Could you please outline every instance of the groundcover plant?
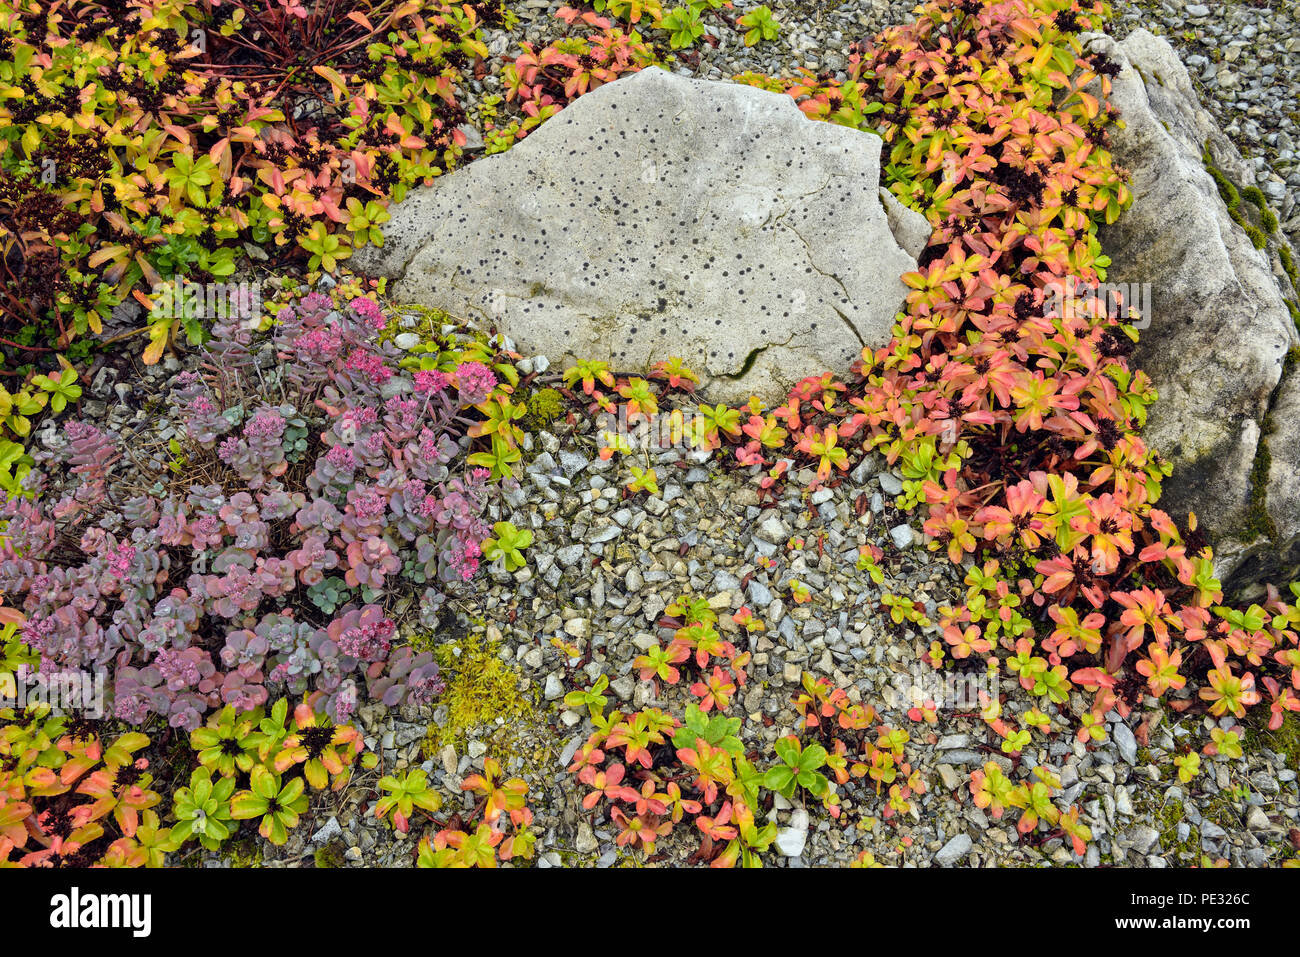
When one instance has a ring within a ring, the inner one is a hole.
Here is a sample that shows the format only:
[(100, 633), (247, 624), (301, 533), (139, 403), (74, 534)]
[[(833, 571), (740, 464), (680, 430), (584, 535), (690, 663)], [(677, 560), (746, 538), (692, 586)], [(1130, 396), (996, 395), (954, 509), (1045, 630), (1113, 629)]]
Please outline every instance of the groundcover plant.
[[(1091, 296), (1051, 297), (1106, 281), (1102, 236), (1135, 202), (1129, 176), (1109, 152), (1124, 119), (1111, 100), (1119, 65), (1080, 36), (1107, 28), (1110, 5), (1069, 0), (931, 0), (868, 38), (838, 44), (835, 69), (763, 68), (803, 25), (794, 5), (600, 0), (590, 5), (266, 0), (0, 1), (0, 866), (65, 868), (284, 863), (318, 867), (640, 865), (1136, 864), (1297, 866), (1300, 674), (1300, 582), (1263, 581), (1254, 600), (1236, 600), (1217, 579), (1212, 519), (1161, 507), (1172, 466), (1142, 436), (1157, 390), (1133, 358), (1143, 318)], [(650, 66), (717, 74), (728, 79), (790, 97), (808, 117), (881, 139), (881, 186), (929, 224), (888, 341), (865, 346), (857, 363), (800, 380), (780, 402), (722, 403), (663, 339), (661, 361), (636, 371), (607, 356), (526, 356), (504, 330), (399, 300), (383, 279), (348, 270), (354, 251), (383, 244), (391, 209), (417, 187), (456, 188), (454, 171), (508, 150), (587, 93)], [(689, 498), (730, 517), (651, 538), (648, 530)], [(721, 561), (745, 521), (759, 532), (739, 561)], [(668, 435), (676, 459), (646, 450), (649, 430)], [(873, 634), (878, 649), (836, 647), (847, 634)]]

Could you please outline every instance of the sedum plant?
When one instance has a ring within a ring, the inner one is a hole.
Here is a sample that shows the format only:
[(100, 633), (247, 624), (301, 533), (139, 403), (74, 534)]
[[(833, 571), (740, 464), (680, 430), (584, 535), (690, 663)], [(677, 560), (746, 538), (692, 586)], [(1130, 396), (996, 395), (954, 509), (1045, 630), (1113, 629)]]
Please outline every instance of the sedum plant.
[[(0, 505), (9, 532), (0, 541), (0, 581), (24, 644), (50, 668), (106, 667), (109, 704), (117, 718), (138, 725), (154, 713), (184, 730), (198, 729), (207, 713), (228, 706), (247, 713), (284, 694), (307, 698), (311, 708), (341, 726), (367, 697), (391, 707), (430, 702), (442, 689), (435, 661), (404, 647), (382, 604), (399, 591), (415, 601), (417, 616), (434, 625), (447, 593), (476, 574), (489, 528), (481, 516), (493, 491), (487, 471), (468, 463), (478, 443), (511, 446), (514, 435), (471, 436), (488, 400), (509, 394), (517, 377), (508, 358), (491, 346), (449, 331), (412, 359), (381, 336), (388, 320), (379, 305), (353, 285), (285, 297), (268, 333), (221, 325), (207, 347), (209, 372), (182, 372), (168, 398), (170, 415), (186, 430), (185, 465), (170, 487), (150, 489), (134, 475), (120, 438), (86, 422), (69, 421), (64, 446), (37, 454), (22, 495)], [(276, 369), (264, 373), (253, 358), (258, 349), (270, 349), (284, 357)], [(79, 542), (78, 552), (55, 547), (62, 536)], [(336, 774), (329, 750), (312, 756)]]

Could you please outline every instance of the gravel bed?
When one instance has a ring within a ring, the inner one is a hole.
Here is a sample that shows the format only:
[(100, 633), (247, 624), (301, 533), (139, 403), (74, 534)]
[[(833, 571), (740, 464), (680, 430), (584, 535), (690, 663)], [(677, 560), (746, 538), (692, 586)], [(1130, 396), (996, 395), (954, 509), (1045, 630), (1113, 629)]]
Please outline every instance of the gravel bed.
[[(1199, 749), (1213, 722), (1150, 710), (1123, 722), (1112, 712), (1107, 742), (1086, 747), (1069, 733), (1088, 706), (1078, 694), (1064, 708), (1046, 708), (1054, 727), (1021, 756), (1019, 774), (1043, 764), (1061, 776), (1058, 806), (1079, 805), (1095, 839), (1081, 859), (1060, 836), (1022, 838), (1009, 820), (995, 821), (971, 803), (969, 773), (991, 760), (1013, 771), (994, 734), (970, 712), (941, 711), (934, 726), (908, 720), (903, 689), (926, 677), (914, 665), (935, 635), (895, 626), (877, 610), (882, 591), (912, 597), (930, 611), (959, 597), (958, 570), (922, 547), (924, 537), (887, 503), (899, 479), (870, 458), (838, 487), (811, 494), (794, 481), (774, 507), (763, 508), (746, 477), (721, 471), (703, 454), (666, 451), (650, 458), (661, 478), (661, 496), (624, 501), (625, 466), (599, 459), (590, 435), (540, 432), (518, 488), (497, 515), (535, 532), (527, 567), (512, 575), (498, 569), (457, 601), (464, 625), (501, 633), (501, 654), (517, 672), (520, 690), (536, 704), (527, 723), (474, 728), (465, 748), (423, 753), (424, 716), (360, 712), (369, 740), (379, 739), (386, 765), (422, 764), (447, 795), (489, 755), (529, 782), (542, 866), (636, 864), (639, 856), (619, 849), (605, 813), (580, 810), (581, 793), (564, 765), (593, 728), (587, 714), (563, 707), (562, 694), (604, 675), (610, 679), (611, 709), (663, 704), (679, 712), (687, 698), (677, 689), (655, 690), (632, 673), (632, 659), (658, 636), (655, 624), (666, 606), (683, 593), (709, 597), (732, 641), (743, 642), (726, 614), (746, 604), (768, 627), (751, 639), (750, 681), (729, 713), (745, 715), (742, 743), (769, 756), (774, 740), (798, 727), (792, 700), (804, 671), (829, 679), (878, 710), (881, 722), (910, 731), (907, 758), (930, 785), (913, 815), (882, 821), (883, 805), (869, 786), (854, 782), (842, 788), (844, 815), (835, 823), (817, 806), (803, 810), (778, 799), (768, 811), (782, 828), (781, 847), (771, 858), (788, 866), (842, 866), (867, 849), (881, 862), (905, 865), (1119, 865), (1163, 867), (1200, 863), (1202, 854), (1241, 866), (1265, 866), (1295, 854), (1288, 839), (1300, 822), (1295, 770), (1260, 737), (1240, 760), (1205, 759), (1203, 772), (1186, 786), (1173, 777), (1172, 757), (1183, 740)], [(346, 792), (342, 810), (327, 809), (268, 860), (301, 861), (323, 840), (341, 839), (357, 866), (409, 863), (412, 846), (359, 812), (368, 792), (363, 778)], [(876, 586), (854, 565), (859, 544), (884, 547), (885, 584)], [(695, 846), (681, 828), (658, 848), (657, 864), (682, 865)], [(1005, 714), (1016, 715), (1041, 702), (1004, 680)], [(592, 660), (576, 670), (552, 640), (576, 643)], [(787, 586), (792, 576), (812, 587), (812, 602), (795, 606)], [(435, 726), (446, 720), (445, 707), (431, 716)], [(868, 509), (859, 516), (856, 502), (865, 495)], [(788, 550), (791, 538), (804, 540), (804, 548)]]
[[(377, 771), (359, 773), (344, 791), (320, 799), (283, 849), (257, 842), (266, 866), (307, 866), (326, 847), (342, 866), (409, 866), (421, 828), (400, 836), (369, 816), (377, 775), (417, 764), (428, 770), (446, 799), (442, 815), (471, 807), (458, 785), (489, 756), (529, 782), (540, 866), (636, 864), (638, 856), (618, 848), (604, 811), (583, 812), (580, 788), (564, 766), (592, 728), (587, 715), (563, 707), (563, 694), (604, 674), (610, 679), (611, 705), (629, 709), (656, 703), (654, 688), (635, 679), (631, 660), (658, 637), (655, 623), (669, 603), (684, 593), (707, 596), (730, 628), (730, 612), (746, 604), (767, 626), (750, 640), (750, 681), (730, 713), (744, 713), (744, 745), (770, 756), (772, 742), (797, 726), (792, 700), (804, 671), (827, 678), (880, 711), (880, 721), (911, 732), (906, 758), (930, 783), (914, 814), (885, 822), (872, 789), (856, 781), (842, 788), (844, 814), (839, 822), (778, 800), (767, 810), (783, 828), (770, 862), (796, 866), (844, 865), (869, 848), (881, 862), (906, 865), (1054, 864), (1176, 866), (1223, 858), (1239, 866), (1262, 866), (1295, 856), (1300, 801), (1293, 760), (1271, 749), (1269, 732), (1254, 735), (1243, 759), (1206, 758), (1201, 774), (1185, 785), (1173, 777), (1172, 756), (1183, 741), (1199, 750), (1213, 721), (1149, 709), (1122, 721), (1112, 712), (1107, 741), (1086, 747), (1069, 732), (1087, 706), (1079, 695), (1052, 714), (1054, 734), (1036, 734), (1019, 771), (1045, 764), (1061, 776), (1060, 808), (1078, 804), (1095, 838), (1081, 859), (1060, 836), (1023, 840), (1013, 825), (973, 807), (967, 787), (970, 772), (990, 760), (1012, 770), (992, 731), (969, 712), (943, 711), (934, 726), (909, 721), (894, 690), (915, 679), (920, 656), (936, 635), (894, 625), (878, 610), (882, 592), (913, 597), (930, 612), (961, 598), (960, 570), (924, 548), (925, 537), (889, 504), (900, 478), (869, 458), (837, 487), (808, 494), (804, 474), (764, 508), (749, 477), (722, 470), (705, 454), (668, 450), (649, 457), (659, 476), (661, 495), (624, 500), (625, 464), (599, 459), (592, 434), (566, 427), (531, 434), (520, 481), (493, 517), (535, 531), (526, 569), (483, 573), (454, 600), (459, 631), (500, 635), (498, 646), (529, 706), (525, 718), (465, 729), (463, 744), (430, 748), (425, 739), (449, 720), (446, 706), (391, 712), (369, 705), (357, 713), (368, 744), (384, 759)], [(1259, 180), (1293, 238), (1300, 232), (1295, 200), (1300, 174), (1295, 157), (1297, 12), (1277, 4), (1191, 4), (1119, 3), (1112, 31), (1121, 36), (1137, 23), (1170, 37), (1197, 78), (1207, 105), (1259, 169)], [(847, 43), (909, 18), (912, 2), (778, 2), (769, 4), (783, 27), (779, 41), (745, 48), (736, 33), (707, 18), (720, 42), (677, 68), (702, 77), (723, 78), (742, 72), (840, 71)], [(142, 469), (161, 466), (173, 427), (151, 405), (183, 364), (172, 358), (157, 366), (100, 370), (88, 387), (82, 416), (138, 435)], [(520, 38), (542, 45), (560, 34), (556, 2), (525, 0), (516, 31), (485, 31), (493, 54), (515, 51)], [(683, 826), (659, 846), (658, 863), (682, 865), (697, 843)], [(883, 547), (886, 581), (879, 587), (854, 565), (860, 544)], [(1005, 712), (1016, 716), (1039, 701), (1005, 680)], [(470, 80), (469, 102), (501, 89), (498, 77)], [(587, 660), (577, 669), (551, 639), (578, 644)], [(812, 588), (809, 604), (791, 602), (792, 576)], [(676, 712), (686, 700), (678, 690), (660, 691)], [(36, 435), (47, 446), (61, 440), (53, 424)], [(230, 855), (203, 855), (206, 866), (228, 866)], [(740, 0), (735, 16), (758, 4)]]
[(1256, 166), (1257, 183), (1278, 213), (1282, 228), (1293, 242), (1300, 238), (1300, 159), (1297, 155), (1300, 119), (1300, 6), (1267, 0), (1184, 3), (1179, 0), (1119, 0), (1108, 31), (1120, 39), (1139, 26), (1167, 39), (1183, 60), (1205, 106), (1248, 161)]

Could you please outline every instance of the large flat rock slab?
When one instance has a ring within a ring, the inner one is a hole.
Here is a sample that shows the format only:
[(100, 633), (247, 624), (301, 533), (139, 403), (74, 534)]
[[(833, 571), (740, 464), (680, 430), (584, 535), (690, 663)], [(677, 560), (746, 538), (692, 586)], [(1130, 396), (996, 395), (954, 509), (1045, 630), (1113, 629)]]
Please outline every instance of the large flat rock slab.
[(525, 351), (560, 359), (605, 358), (619, 371), (636, 372), (675, 354), (702, 375), (715, 399), (742, 400), (753, 394), (775, 402), (802, 376), (846, 370), (866, 346), (884, 346), (906, 292), (900, 275), (913, 269), (930, 232), (924, 218), (881, 195), (877, 136), (805, 118), (790, 98), (743, 85), (687, 79), (653, 67), (610, 83), (580, 98), (506, 153), (486, 157), (413, 193), (394, 209), (383, 249), (359, 251), (353, 267), (394, 278), (393, 297), (434, 307), (508, 334)]
[(1261, 251), (1231, 217), (1201, 156), (1207, 145), (1215, 163), (1239, 188), (1253, 184), (1253, 171), (1200, 104), (1185, 69), (1167, 41), (1137, 29), (1120, 44), (1107, 36), (1088, 35), (1090, 49), (1104, 52), (1121, 68), (1113, 83), (1112, 101), (1126, 127), (1111, 132), (1115, 162), (1130, 170), (1134, 202), (1115, 224), (1100, 231), (1103, 250), (1113, 260), (1106, 279), (1120, 283), (1151, 283), (1152, 308), (1133, 359), (1154, 382), (1160, 398), (1150, 410), (1144, 439), (1175, 464), (1160, 505), (1178, 518), (1193, 510), (1212, 535), (1218, 572), (1231, 592), (1264, 579), (1287, 580), (1300, 560), (1300, 485), (1287, 467), (1300, 452), (1300, 417), (1285, 408), (1297, 404), (1295, 375), (1283, 379), (1284, 358), (1297, 343), (1297, 333), (1283, 298), (1286, 281), (1275, 250), (1287, 241), (1278, 233)]

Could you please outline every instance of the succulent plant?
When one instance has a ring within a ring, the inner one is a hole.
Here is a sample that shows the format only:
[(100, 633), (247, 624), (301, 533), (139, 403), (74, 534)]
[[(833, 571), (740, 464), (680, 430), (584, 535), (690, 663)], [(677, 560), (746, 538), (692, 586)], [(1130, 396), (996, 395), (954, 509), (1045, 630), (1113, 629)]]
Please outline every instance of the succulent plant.
[(274, 845), (283, 845), (288, 840), (288, 831), (297, 826), (300, 815), (306, 812), (309, 803), (304, 791), (304, 778), (295, 777), (286, 781), (262, 765), (256, 765), (250, 774), (250, 789), (233, 795), (230, 801), (230, 814), (232, 819), (241, 820), (260, 818), (259, 833)]
[(506, 571), (514, 571), (523, 567), (527, 563), (521, 551), (533, 542), (533, 533), (527, 529), (519, 530), (511, 522), (501, 521), (494, 525), (495, 536), (486, 540), (482, 547), (484, 556), (493, 562), (500, 557)]
[(195, 838), (207, 849), (215, 851), (233, 832), (231, 801), (236, 785), (235, 777), (221, 777), (214, 783), (209, 767), (199, 767), (192, 772), (189, 785), (178, 789), (174, 795), (172, 812), (178, 822), (172, 830), (173, 836), (182, 842)]

